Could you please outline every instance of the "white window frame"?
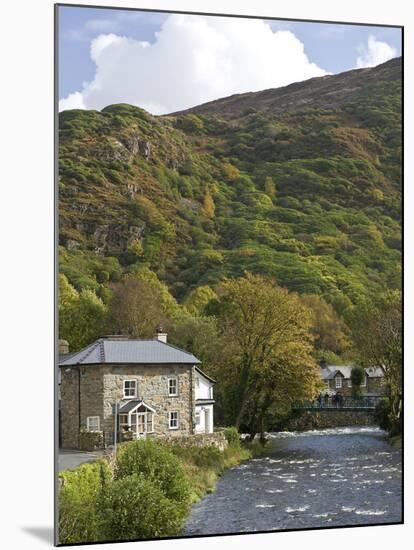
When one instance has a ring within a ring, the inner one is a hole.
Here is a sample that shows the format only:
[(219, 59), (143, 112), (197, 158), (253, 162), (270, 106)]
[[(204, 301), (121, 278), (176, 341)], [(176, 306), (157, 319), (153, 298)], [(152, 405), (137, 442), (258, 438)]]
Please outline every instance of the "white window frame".
[(367, 385), (367, 375), (364, 373), (363, 379), (361, 383), (361, 387), (366, 387)]
[(348, 388), (351, 388), (352, 386), (352, 381), (353, 380), (349, 379), (348, 378), (347, 383)]
[(198, 389), (200, 385), (200, 380), (198, 376), (196, 376), (195, 379), (195, 388), (197, 388)]
[(201, 411), (197, 410), (195, 412), (195, 423), (198, 427), (201, 423)]
[(324, 380), (324, 384), (327, 389), (329, 389), (330, 386), (329, 381), (330, 380)]
[(337, 389), (342, 388), (342, 377), (337, 375), (336, 377), (335, 375), (335, 388)]
[[(168, 396), (171, 397), (178, 396), (178, 377), (176, 376), (172, 376), (174, 377), (168, 377), (168, 382), (167, 380), (168, 386)], [(171, 393), (171, 389), (170, 384), (171, 381), (175, 381), (175, 393)]]
[[(169, 411), (168, 416), (168, 425), (170, 430), (178, 430), (179, 428), (179, 411)], [(176, 421), (176, 425), (172, 425), (172, 421), (175, 420)], [(174, 419), (172, 417), (173, 413), (177, 417)]]
[[(87, 431), (92, 432), (99, 432), (100, 430), (100, 417), (98, 416), (88, 416), (86, 419), (86, 421)], [(91, 426), (92, 421), (95, 421), (97, 418), (97, 427), (96, 429), (92, 429)]]
[[(132, 399), (137, 397), (138, 393), (138, 383), (136, 379), (126, 379), (124, 380), (123, 381), (123, 398), (126, 399)], [(135, 390), (134, 395), (127, 395), (126, 392), (126, 383), (131, 383), (132, 381), (135, 385)]]

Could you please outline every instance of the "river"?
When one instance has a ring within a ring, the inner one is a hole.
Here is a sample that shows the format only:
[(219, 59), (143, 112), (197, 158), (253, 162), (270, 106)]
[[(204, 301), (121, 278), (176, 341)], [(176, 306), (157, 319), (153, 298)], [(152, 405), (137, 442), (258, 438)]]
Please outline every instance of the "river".
[(393, 448), (386, 440), (384, 431), (373, 427), (351, 427), (299, 432), (285, 432), (269, 434), (270, 441), (267, 456), (250, 460), (224, 472), (217, 485), (216, 490), (194, 505), (185, 529), (185, 535), (215, 534), (358, 525), (395, 523), (401, 521), (401, 452)]

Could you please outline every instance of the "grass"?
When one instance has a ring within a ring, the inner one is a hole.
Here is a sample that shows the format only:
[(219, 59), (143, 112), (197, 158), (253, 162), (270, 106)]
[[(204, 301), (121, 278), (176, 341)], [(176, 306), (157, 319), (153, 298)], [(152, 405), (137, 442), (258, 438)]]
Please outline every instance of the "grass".
[(227, 469), (253, 457), (253, 451), (245, 446), (237, 445), (239, 446), (229, 446), (223, 452), (212, 446), (202, 448), (194, 447), (187, 447), (171, 446), (171, 451), (180, 458), (185, 473), (190, 483), (192, 490), (191, 499), (192, 503), (196, 502), (202, 498), (207, 494), (215, 490), (216, 483), (221, 474)]

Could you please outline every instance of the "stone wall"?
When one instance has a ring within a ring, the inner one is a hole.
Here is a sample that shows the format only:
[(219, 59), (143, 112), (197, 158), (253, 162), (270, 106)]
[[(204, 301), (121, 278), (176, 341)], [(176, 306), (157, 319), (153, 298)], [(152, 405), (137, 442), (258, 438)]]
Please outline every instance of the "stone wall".
[(190, 447), (194, 446), (197, 447), (214, 446), (223, 451), (228, 447), (228, 443), (225, 437), (223, 432), (213, 432), (215, 433), (201, 434), (194, 434), (187, 436), (172, 437), (170, 436), (162, 436), (163, 441), (165, 441), (185, 447)]
[(78, 398), (78, 370), (75, 368), (61, 368), (61, 382), (60, 386), (61, 402), (61, 444), (63, 448), (78, 448), (79, 444), (79, 421)]
[[(138, 399), (144, 400), (146, 404), (155, 409), (154, 422), (154, 433), (175, 437), (193, 433), (195, 384), (193, 373), (193, 367), (189, 365), (108, 365), (101, 368), (103, 379), (103, 420), (102, 429), (107, 433), (113, 433), (114, 427), (113, 405), (116, 400), (123, 400), (123, 380), (137, 379), (138, 391)], [(168, 415), (169, 411), (177, 411), (179, 415), (179, 429), (169, 430)], [(178, 381), (178, 396), (168, 396), (168, 379), (172, 376), (176, 376)]]
[(303, 411), (293, 418), (287, 420), (280, 429), (282, 431), (302, 431), (314, 429), (319, 429), (341, 427), (348, 426), (375, 425), (374, 411), (355, 411), (333, 410), (326, 410)]

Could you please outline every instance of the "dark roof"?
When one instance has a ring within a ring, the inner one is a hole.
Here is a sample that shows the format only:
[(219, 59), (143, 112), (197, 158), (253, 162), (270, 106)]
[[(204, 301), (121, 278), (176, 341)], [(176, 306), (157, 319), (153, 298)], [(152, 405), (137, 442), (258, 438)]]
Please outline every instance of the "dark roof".
[[(345, 379), (350, 379), (353, 366), (349, 365), (337, 365), (339, 366), (331, 365), (325, 366), (327, 367), (320, 368), (320, 372), (322, 379), (327, 380), (334, 378), (337, 374), (341, 374)], [(381, 367), (369, 367), (364, 369), (365, 373), (370, 377), (383, 377), (384, 375), (383, 371)]]
[(120, 402), (119, 404), (118, 413), (123, 414), (128, 413), (141, 405), (147, 408), (153, 409), (142, 400), (140, 399), (133, 399), (129, 400), (125, 400)]
[(196, 405), (209, 404), (214, 404), (215, 402), (215, 400), (214, 399), (210, 399), (206, 398), (207, 399), (196, 399)]
[(69, 358), (66, 354), (59, 359), (59, 367), (79, 365), (110, 364), (116, 363), (124, 364), (200, 364), (200, 361), (192, 354), (174, 346), (157, 340), (139, 340), (112, 338), (101, 338), (78, 352), (73, 354)]

